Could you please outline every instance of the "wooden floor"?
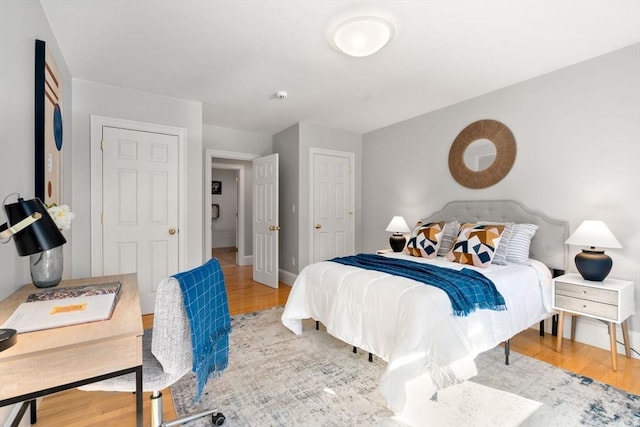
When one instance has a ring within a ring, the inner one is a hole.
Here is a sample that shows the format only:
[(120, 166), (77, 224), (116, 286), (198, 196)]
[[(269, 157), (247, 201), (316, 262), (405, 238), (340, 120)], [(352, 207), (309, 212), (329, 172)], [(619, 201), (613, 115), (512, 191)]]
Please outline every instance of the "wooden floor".
[[(562, 353), (555, 352), (555, 338), (548, 334), (544, 337), (539, 337), (537, 330), (530, 329), (519, 334), (511, 340), (511, 347), (513, 351), (528, 355), (570, 371), (607, 383), (635, 394), (640, 394), (640, 359), (628, 359), (621, 354), (618, 358), (618, 372), (611, 371), (610, 351), (608, 351), (564, 339)], [(132, 394), (124, 393), (82, 392), (75, 389), (46, 397), (39, 408), (37, 427), (80, 427), (96, 425), (107, 426), (135, 426), (135, 400)], [(227, 251), (216, 251), (215, 255), (221, 262), (226, 280), (230, 311), (232, 315), (261, 310), (280, 305), (284, 305), (288, 296), (290, 287), (283, 284), (276, 290), (252, 281), (252, 267), (239, 267), (235, 265), (235, 254)], [(168, 389), (164, 391), (164, 415), (166, 419), (175, 419), (175, 413)], [(144, 395), (145, 425), (149, 426), (149, 416), (148, 393)], [(144, 316), (143, 321), (145, 328), (152, 326), (152, 316)]]

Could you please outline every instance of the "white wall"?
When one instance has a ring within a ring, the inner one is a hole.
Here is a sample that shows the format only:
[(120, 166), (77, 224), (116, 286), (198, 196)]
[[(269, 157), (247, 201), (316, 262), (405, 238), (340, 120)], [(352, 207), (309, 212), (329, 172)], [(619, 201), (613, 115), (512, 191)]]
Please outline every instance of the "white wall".
[[(410, 223), (437, 210), (450, 200), (481, 199), (514, 199), (557, 218), (569, 221), (572, 232), (584, 219), (602, 219), (622, 244), (623, 249), (607, 250), (615, 262), (610, 276), (636, 281), (636, 311), (640, 305), (640, 157), (640, 43), (633, 46), (437, 111), (369, 133), (363, 136), (363, 235), (363, 249), (368, 251), (387, 246), (388, 233), (383, 230), (393, 215), (402, 215)], [(459, 132), (467, 125), (479, 119), (496, 119), (508, 126), (514, 134), (517, 144), (517, 156), (513, 168), (507, 177), (492, 187), (480, 190), (467, 189), (455, 183), (448, 170), (449, 147)], [(630, 329), (640, 332), (640, 315), (631, 317)], [(581, 248), (569, 247), (570, 260)], [(576, 271), (572, 260), (568, 270)], [(606, 330), (602, 337), (608, 347)], [(633, 344), (638, 348), (640, 343), (637, 339)]]
[(73, 109), (74, 120), (73, 137), (77, 143), (73, 148), (74, 167), (72, 191), (76, 216), (74, 223), (73, 277), (81, 277), (90, 275), (90, 254), (87, 250), (90, 246), (90, 114), (130, 120), (186, 128), (187, 185), (186, 232), (187, 268), (195, 267), (203, 262), (203, 192), (202, 103), (188, 101), (74, 78)]
[(272, 136), (268, 134), (221, 127), (209, 125), (203, 125), (203, 145), (205, 149), (213, 149), (244, 153), (257, 154), (261, 156), (267, 155), (272, 153)]
[[(260, 133), (209, 125), (203, 125), (203, 150), (210, 149), (221, 150), (234, 153), (254, 154), (260, 156), (270, 155), (273, 151), (273, 144), (271, 135)], [(244, 205), (245, 209), (245, 253), (240, 256), (250, 257), (253, 253), (253, 233), (252, 235), (253, 223), (252, 209), (253, 201), (253, 180), (252, 163), (249, 161), (226, 159), (214, 159), (215, 162), (220, 163), (241, 164), (245, 165), (244, 195), (245, 195)]]
[[(0, 170), (0, 198), (3, 199), (11, 193), (18, 192), (26, 199), (34, 198), (34, 59), (36, 39), (44, 40), (48, 51), (52, 53), (54, 59), (63, 78), (64, 92), (63, 107), (63, 127), (64, 203), (72, 205), (71, 192), (71, 157), (72, 145), (71, 130), (72, 126), (71, 103), (72, 91), (71, 76), (40, 4), (36, 1), (0, 1), (0, 93), (3, 101), (0, 105), (0, 149), (2, 155), (2, 166)], [(0, 246), (0, 299), (5, 298), (23, 284), (30, 282), (28, 263), (28, 257), (18, 257), (13, 241)], [(65, 256), (65, 277), (70, 276), (71, 266), (72, 229), (63, 233), (69, 242), (64, 246)], [(0, 424), (4, 425), (12, 410), (17, 410), (17, 404), (0, 408)], [(0, 215), (0, 225), (6, 222), (4, 209)], [(20, 425), (29, 426), (28, 415)], [(17, 200), (13, 197), (6, 201), (11, 203)]]

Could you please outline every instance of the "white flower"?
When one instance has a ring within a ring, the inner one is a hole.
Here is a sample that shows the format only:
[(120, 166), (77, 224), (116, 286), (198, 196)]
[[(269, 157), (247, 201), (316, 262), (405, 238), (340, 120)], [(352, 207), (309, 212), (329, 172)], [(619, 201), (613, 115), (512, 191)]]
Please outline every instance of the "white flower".
[(62, 205), (58, 206), (54, 204), (55, 205), (48, 206), (48, 211), (53, 220), (60, 230), (66, 230), (70, 229), (71, 225), (71, 221), (75, 218), (75, 213), (71, 212), (69, 205)]

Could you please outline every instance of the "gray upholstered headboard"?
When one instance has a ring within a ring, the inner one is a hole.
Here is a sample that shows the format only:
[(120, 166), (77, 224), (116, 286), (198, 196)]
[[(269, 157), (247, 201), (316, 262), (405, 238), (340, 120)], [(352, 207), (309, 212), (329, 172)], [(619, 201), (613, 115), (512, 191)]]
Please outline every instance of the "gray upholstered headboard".
[(423, 219), (424, 222), (443, 221), (475, 222), (480, 221), (513, 222), (537, 224), (539, 228), (532, 240), (530, 251), (531, 257), (544, 263), (551, 269), (566, 270), (568, 251), (564, 243), (569, 235), (569, 224), (565, 221), (553, 219), (540, 212), (529, 209), (517, 201), (507, 200), (482, 200), (480, 201), (453, 201), (448, 203), (440, 210)]

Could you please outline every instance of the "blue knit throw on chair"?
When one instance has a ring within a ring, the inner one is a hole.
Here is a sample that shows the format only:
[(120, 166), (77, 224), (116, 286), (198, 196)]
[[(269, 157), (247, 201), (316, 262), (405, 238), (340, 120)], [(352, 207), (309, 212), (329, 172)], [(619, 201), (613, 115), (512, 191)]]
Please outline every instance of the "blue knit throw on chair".
[(187, 316), (190, 322), (193, 357), (193, 371), (196, 376), (196, 388), (195, 403), (199, 402), (206, 382), (211, 375), (220, 375), (227, 366), (228, 362), (229, 343), (228, 335), (231, 331), (231, 325), (224, 276), (217, 259), (212, 259), (203, 265), (188, 271), (177, 274), (173, 276), (180, 284), (183, 295)]

